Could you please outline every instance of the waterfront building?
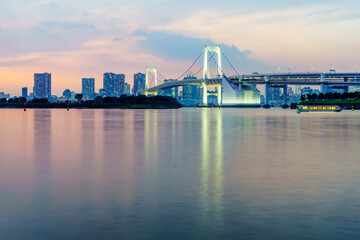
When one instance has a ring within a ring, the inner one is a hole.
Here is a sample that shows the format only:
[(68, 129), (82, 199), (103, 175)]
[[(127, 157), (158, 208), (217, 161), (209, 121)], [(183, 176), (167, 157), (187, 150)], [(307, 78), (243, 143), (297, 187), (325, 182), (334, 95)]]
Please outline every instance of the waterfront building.
[(28, 88), (27, 87), (23, 87), (22, 90), (22, 97), (27, 98), (28, 96)]
[(358, 86), (349, 86), (349, 92), (360, 92), (360, 87)]
[(271, 100), (276, 101), (281, 100), (281, 89), (279, 88), (271, 88), (269, 89), (270, 91), (268, 92), (271, 92), (270, 97), (271, 95)]
[(6, 99), (10, 98), (10, 94), (7, 94), (3, 92), (0, 92), (0, 98), (6, 98)]
[[(197, 99), (201, 99), (202, 97), (202, 91), (201, 86), (193, 85), (189, 85), (191, 86), (183, 86), (183, 89), (182, 94), (183, 98)], [(198, 79), (195, 77), (185, 77), (184, 80), (194, 79)]]
[(136, 73), (138, 74), (134, 74), (134, 79), (133, 90), (133, 94), (136, 95), (137, 95), (139, 91), (141, 91), (145, 89), (145, 81), (146, 75), (142, 73)]
[(34, 76), (34, 88), (33, 90), (35, 99), (36, 98), (43, 98), (50, 99), (51, 97), (51, 73), (35, 73)]
[(70, 94), (70, 98), (73, 99), (75, 99), (75, 97), (78, 93), (72, 91)]
[(105, 96), (108, 97), (118, 97), (122, 94), (124, 93), (125, 83), (125, 74), (117, 74), (110, 72), (108, 73), (104, 73), (103, 83), (103, 87), (105, 91)]
[(125, 74), (116, 74), (115, 77), (115, 89), (117, 96), (118, 97), (125, 93)]
[(63, 95), (64, 98), (66, 99), (70, 99), (71, 97), (71, 91), (69, 89), (65, 89), (67, 90), (64, 90)]
[[(162, 95), (167, 96), (178, 97), (178, 87), (174, 87), (176, 88), (167, 89), (163, 90), (161, 94)], [(165, 78), (164, 83), (172, 82), (176, 82), (178, 80), (174, 79), (166, 79)]]
[(106, 93), (105, 89), (101, 89), (99, 90), (99, 94), (101, 97), (105, 97)]
[(86, 99), (90, 99), (92, 95), (95, 91), (95, 78), (82, 78), (82, 90), (83, 98)]
[(310, 95), (314, 94), (313, 93), (313, 90), (309, 87), (304, 87), (301, 91), (301, 95), (304, 95), (305, 96), (309, 94)]
[(125, 82), (125, 87), (124, 94), (129, 95), (130, 95), (130, 84), (126, 83)]

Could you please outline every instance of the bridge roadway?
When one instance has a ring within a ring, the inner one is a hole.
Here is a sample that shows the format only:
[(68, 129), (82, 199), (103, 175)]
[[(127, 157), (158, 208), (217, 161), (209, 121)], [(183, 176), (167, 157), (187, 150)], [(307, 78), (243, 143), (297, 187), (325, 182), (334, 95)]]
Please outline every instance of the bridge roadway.
[(334, 72), (330, 73), (290, 73), (268, 74), (256, 74), (244, 75), (236, 77), (234, 78), (240, 78), (244, 80), (250, 79), (257, 80), (265, 80), (266, 78), (274, 80), (285, 79), (291, 80), (298, 79), (329, 79), (327, 80), (334, 79), (359, 79), (360, 81), (360, 73), (337, 73)]
[(151, 93), (152, 92), (156, 92), (171, 88), (183, 86), (196, 85), (200, 85), (205, 84), (208, 86), (222, 85), (222, 79), (216, 78), (213, 79), (189, 79), (173, 82), (169, 82), (150, 88), (149, 88), (147, 92)]
[[(314, 85), (337, 86), (356, 86), (360, 85), (360, 73), (294, 73), (290, 74), (266, 74), (258, 75), (260, 74), (245, 75), (233, 77), (229, 77), (230, 81), (236, 84), (241, 84), (261, 85), (265, 84), (276, 85)], [(213, 78), (211, 79), (189, 79), (173, 82), (168, 82), (148, 89), (147, 92), (152, 93), (158, 92), (166, 89), (183, 86), (196, 85), (201, 85), (206, 84), (207, 86), (216, 85), (222, 85), (222, 79), (218, 78)]]

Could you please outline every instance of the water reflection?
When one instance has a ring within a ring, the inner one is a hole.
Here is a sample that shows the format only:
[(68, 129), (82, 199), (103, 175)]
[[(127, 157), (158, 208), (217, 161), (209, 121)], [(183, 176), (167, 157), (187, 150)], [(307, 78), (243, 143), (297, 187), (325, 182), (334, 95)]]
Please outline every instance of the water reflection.
[(201, 116), (201, 149), (202, 147), (201, 156), (201, 187), (200, 201), (202, 212), (201, 221), (201, 225), (203, 225), (203, 230), (208, 229), (219, 230), (223, 225), (223, 148), (222, 111), (212, 111), (209, 109), (203, 109)]
[[(47, 109), (45, 110), (37, 110), (33, 112), (34, 122), (34, 138), (33, 142), (34, 146), (33, 165), (33, 172), (32, 209), (30, 217), (32, 221), (29, 223), (33, 230), (40, 231), (44, 227), (53, 225), (53, 203), (52, 205), (53, 197), (53, 191), (52, 187), (53, 183), (53, 175), (51, 154), (52, 152), (52, 111)], [(45, 218), (48, 222), (43, 222)]]
[(360, 239), (359, 222), (360, 175), (359, 120), (360, 112), (343, 112), (332, 115), (297, 115), (292, 111), (213, 109), (185, 109), (178, 110), (70, 110), (29, 110), (25, 113), (19, 110), (1, 109), (0, 130), (0, 239), (53, 239), (238, 239)]
[[(152, 166), (156, 166), (158, 157), (158, 133), (159, 135), (158, 128), (159, 123), (158, 120), (158, 110), (147, 110), (145, 111), (144, 122), (144, 132), (145, 146), (144, 144), (145, 149), (144, 153), (145, 161), (149, 167)], [(151, 158), (152, 162), (150, 164), (150, 160)]]

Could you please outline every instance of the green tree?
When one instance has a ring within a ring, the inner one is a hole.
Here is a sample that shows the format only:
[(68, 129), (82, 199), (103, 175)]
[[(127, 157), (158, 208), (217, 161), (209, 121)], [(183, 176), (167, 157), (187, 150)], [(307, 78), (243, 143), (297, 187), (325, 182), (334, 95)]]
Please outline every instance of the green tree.
[(313, 101), (318, 99), (318, 97), (316, 93), (313, 93), (311, 96), (311, 100), (313, 100)]
[(78, 94), (75, 96), (75, 100), (76, 98), (80, 103), (82, 101), (83, 95), (84, 94)]

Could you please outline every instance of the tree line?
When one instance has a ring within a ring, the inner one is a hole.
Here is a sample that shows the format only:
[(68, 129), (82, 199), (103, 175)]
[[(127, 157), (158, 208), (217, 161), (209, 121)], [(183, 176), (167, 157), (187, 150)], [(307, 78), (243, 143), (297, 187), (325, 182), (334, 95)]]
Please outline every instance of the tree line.
[(360, 100), (360, 92), (354, 92), (346, 93), (348, 92), (343, 93), (333, 92), (335, 93), (329, 92), (327, 93), (323, 93), (315, 94), (317, 93), (302, 95), (300, 99), (302, 101), (312, 101), (321, 100), (319, 101), (328, 100)]
[[(149, 96), (149, 97), (142, 95), (136, 96), (132, 95), (128, 96), (124, 94), (119, 97), (104, 97), (98, 96), (93, 100), (89, 100), (83, 101), (83, 94), (78, 94), (74, 97), (79, 101), (76, 103), (72, 103), (70, 104), (87, 105), (85, 106), (96, 105), (118, 105), (116, 104), (125, 105), (141, 105), (164, 104), (168, 104), (176, 106), (182, 106), (175, 98), (168, 96)], [(0, 99), (0, 103), (5, 104), (21, 104), (25, 103), (32, 104), (40, 104), (47, 105), (51, 103), (47, 99), (41, 98), (35, 98), (30, 101), (23, 97), (15, 97), (10, 99), (2, 98)], [(56, 102), (50, 104), (67, 104), (71, 102), (68, 101), (62, 102), (58, 102), (54, 101)]]

